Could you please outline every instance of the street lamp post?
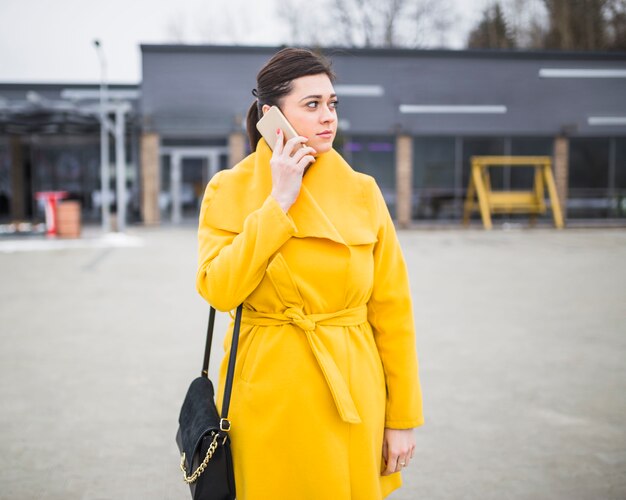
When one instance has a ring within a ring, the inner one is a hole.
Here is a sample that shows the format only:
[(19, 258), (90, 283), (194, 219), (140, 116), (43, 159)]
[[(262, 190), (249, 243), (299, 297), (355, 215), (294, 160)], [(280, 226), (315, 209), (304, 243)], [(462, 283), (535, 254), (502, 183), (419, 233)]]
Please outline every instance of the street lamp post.
[(102, 228), (104, 232), (111, 232), (110, 204), (110, 194), (109, 149), (109, 142), (108, 119), (106, 107), (107, 103), (106, 61), (100, 41), (96, 39), (93, 43), (97, 52), (99, 58), (101, 70), (100, 91), (100, 154), (101, 200)]

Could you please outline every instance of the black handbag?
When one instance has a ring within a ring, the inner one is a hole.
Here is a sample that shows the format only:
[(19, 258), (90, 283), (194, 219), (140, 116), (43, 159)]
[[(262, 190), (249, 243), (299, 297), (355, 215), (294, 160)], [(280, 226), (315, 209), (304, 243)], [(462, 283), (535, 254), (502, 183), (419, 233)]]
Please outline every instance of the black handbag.
[(180, 466), (184, 476), (184, 480), (190, 487), (193, 500), (234, 500), (236, 495), (229, 435), (230, 425), (228, 415), (242, 312), (242, 306), (237, 307), (222, 406), (222, 414), (220, 418), (215, 403), (213, 386), (208, 377), (208, 369), (215, 318), (215, 309), (211, 307), (209, 319), (203, 367), (201, 376), (193, 380), (189, 387), (180, 412), (179, 429), (175, 438), (182, 456)]

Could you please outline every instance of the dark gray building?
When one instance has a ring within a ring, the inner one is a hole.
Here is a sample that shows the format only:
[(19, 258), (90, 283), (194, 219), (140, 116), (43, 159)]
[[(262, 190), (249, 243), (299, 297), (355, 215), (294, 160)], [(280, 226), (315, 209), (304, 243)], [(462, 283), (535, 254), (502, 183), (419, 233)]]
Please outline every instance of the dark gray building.
[[(560, 196), (570, 218), (621, 217), (625, 214), (626, 163), (626, 54), (552, 52), (328, 49), (324, 52), (331, 57), (338, 77), (336, 87), (340, 100), (340, 136), (336, 147), (355, 168), (376, 176), (394, 213), (399, 171), (408, 159), (412, 189), (409, 202), (411, 219), (459, 219), (472, 155), (554, 155), (556, 147), (566, 154), (557, 165)], [(143, 45), (142, 115), (144, 132), (159, 135), (165, 169), (180, 169), (183, 186), (192, 175), (182, 156), (176, 159), (182, 166), (168, 161), (177, 148), (201, 144), (217, 148), (237, 147), (254, 85), (256, 73), (278, 48), (161, 46)], [(526, 171), (503, 169), (493, 178), (494, 188), (514, 189), (528, 186), (530, 177)], [(220, 159), (213, 168), (222, 168), (230, 163)], [(196, 181), (203, 185), (212, 170)], [(410, 156), (401, 160), (398, 152)]]
[[(393, 214), (404, 224), (421, 220), (460, 221), (471, 155), (552, 155), (560, 199), (568, 219), (613, 219), (626, 217), (626, 53), (596, 53), (372, 49), (323, 49), (332, 60), (337, 77), (336, 88), (339, 98), (339, 133), (335, 147), (356, 169), (376, 176)], [(256, 73), (280, 47), (142, 45), (142, 80), (139, 90), (139, 104), (129, 116), (129, 143), (136, 154), (129, 153), (129, 174), (144, 223), (195, 219), (205, 184), (216, 171), (232, 166), (249, 151), (243, 123), (251, 102)], [(521, 189), (530, 186), (530, 171), (505, 168), (493, 172), (494, 189)], [(2, 151), (11, 132), (0, 127), (0, 181), (13, 164)], [(5, 86), (0, 85), (0, 97), (6, 97)]]

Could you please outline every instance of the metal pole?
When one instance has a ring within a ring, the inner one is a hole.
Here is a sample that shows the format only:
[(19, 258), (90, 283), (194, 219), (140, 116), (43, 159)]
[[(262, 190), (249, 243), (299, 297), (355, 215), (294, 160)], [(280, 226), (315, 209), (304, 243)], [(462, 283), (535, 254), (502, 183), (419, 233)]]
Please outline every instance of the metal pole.
[(182, 161), (180, 154), (174, 153), (171, 157), (170, 174), (171, 184), (170, 188), (171, 196), (171, 219), (174, 224), (180, 224), (182, 219), (181, 200), (181, 176), (182, 178), (181, 165)]
[(125, 115), (124, 110), (119, 104), (115, 111), (116, 120), (115, 127), (115, 143), (116, 151), (115, 155), (116, 161), (116, 188), (117, 210), (117, 232), (124, 233), (126, 226), (126, 173), (125, 142)]
[(99, 40), (94, 40), (94, 44), (99, 58), (101, 70), (100, 93), (100, 166), (101, 188), (101, 205), (102, 227), (104, 232), (111, 232), (110, 206), (109, 167), (109, 135), (107, 122), (108, 120), (106, 108), (107, 104), (106, 62), (102, 48)]

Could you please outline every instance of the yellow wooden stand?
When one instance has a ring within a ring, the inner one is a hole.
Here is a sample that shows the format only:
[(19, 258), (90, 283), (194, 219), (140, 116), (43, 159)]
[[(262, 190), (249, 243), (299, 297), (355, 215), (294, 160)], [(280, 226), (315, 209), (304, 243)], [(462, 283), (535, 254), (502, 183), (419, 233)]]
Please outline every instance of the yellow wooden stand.
[[(560, 229), (564, 227), (563, 219), (551, 167), (551, 157), (545, 156), (472, 156), (471, 161), (471, 174), (464, 207), (463, 224), (467, 225), (472, 211), (479, 209), (485, 229), (492, 229), (491, 213), (531, 213), (531, 222), (535, 222), (537, 214), (545, 214), (547, 209), (545, 202), (545, 187), (547, 187), (553, 215), (555, 226)], [(507, 165), (513, 167), (533, 167), (535, 171), (533, 191), (491, 191), (491, 186), (488, 167), (503, 167)]]

